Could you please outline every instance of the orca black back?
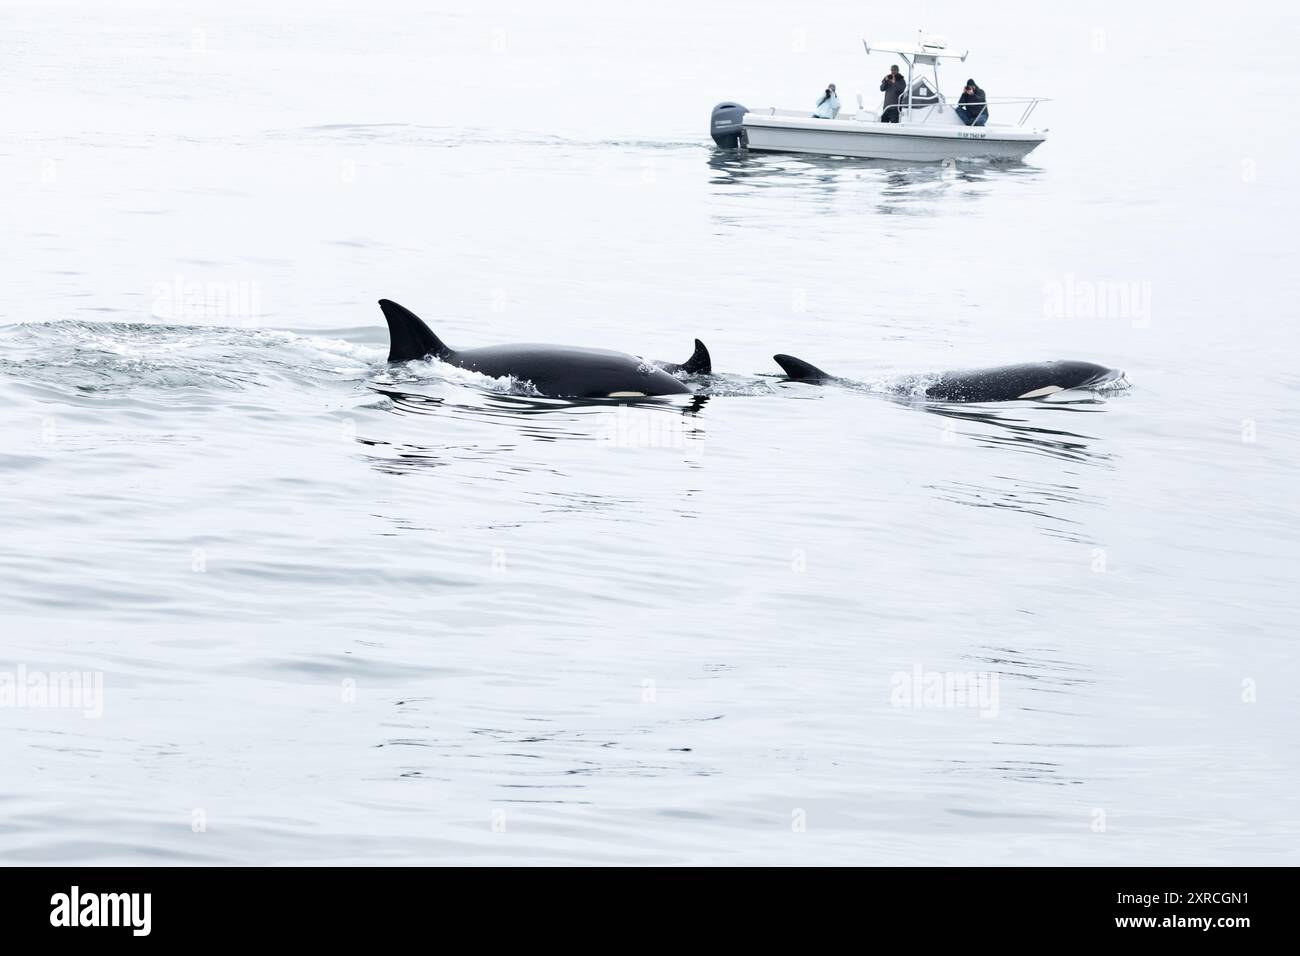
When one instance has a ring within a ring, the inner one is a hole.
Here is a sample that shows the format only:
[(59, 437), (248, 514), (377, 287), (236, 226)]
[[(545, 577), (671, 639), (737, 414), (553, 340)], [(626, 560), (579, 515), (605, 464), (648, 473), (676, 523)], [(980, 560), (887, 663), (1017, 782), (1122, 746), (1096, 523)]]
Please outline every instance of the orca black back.
[[(1093, 363), (1078, 361), (1060, 360), (1037, 363), (1028, 363), (992, 368), (944, 372), (923, 392), (927, 399), (950, 402), (995, 402), (1042, 398), (1062, 391), (1091, 388), (1119, 378), (1121, 373)], [(773, 357), (790, 380), (812, 383), (832, 382), (837, 378), (805, 361), (789, 355), (779, 354)]]
[[(432, 357), (454, 366), (495, 378), (509, 378), (530, 384), (540, 395), (558, 398), (637, 398), (690, 393), (691, 389), (663, 368), (627, 353), (582, 347), (525, 343), (481, 347), (455, 350), (443, 343), (416, 314), (391, 300), (383, 299), (379, 301), (390, 331), (389, 362), (406, 362)], [(698, 339), (694, 353), (684, 364), (667, 367), (688, 374), (705, 374), (712, 368), (707, 350)]]

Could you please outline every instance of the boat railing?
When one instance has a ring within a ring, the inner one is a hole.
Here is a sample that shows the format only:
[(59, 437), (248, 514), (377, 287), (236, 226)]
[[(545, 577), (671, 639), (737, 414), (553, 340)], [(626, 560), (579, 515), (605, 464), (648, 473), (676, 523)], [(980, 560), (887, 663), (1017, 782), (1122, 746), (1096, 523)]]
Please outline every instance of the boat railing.
[[(985, 111), (994, 106), (1025, 106), (1019, 118), (1013, 125), (1017, 127), (1023, 127), (1040, 102), (1050, 102), (1052, 98), (1038, 97), (1000, 97), (987, 99), (979, 102), (985, 107)], [(926, 107), (936, 105), (945, 106), (949, 105), (945, 96), (939, 93), (937, 103), (929, 103), (916, 107), (905, 106), (909, 109), (922, 110)], [(924, 125), (933, 114), (927, 112), (917, 125)]]
[[(982, 101), (985, 107), (998, 107), (1023, 106), (1024, 108), (1018, 120), (1013, 124), (997, 124), (1023, 127), (1040, 102), (1051, 102), (1051, 98), (1039, 97), (998, 97)], [(780, 116), (795, 119), (803, 119), (811, 115), (811, 111), (781, 109), (773, 106), (751, 110), (752, 115), (773, 118)], [(936, 102), (908, 108), (905, 102), (900, 106), (920, 112), (933, 105), (946, 106), (950, 105), (944, 95), (940, 93)], [(878, 118), (884, 110), (869, 111), (860, 105), (860, 113), (847, 115), (844, 119), (853, 116), (861, 122), (863, 112)], [(933, 113), (926, 111), (914, 125), (926, 125)]]

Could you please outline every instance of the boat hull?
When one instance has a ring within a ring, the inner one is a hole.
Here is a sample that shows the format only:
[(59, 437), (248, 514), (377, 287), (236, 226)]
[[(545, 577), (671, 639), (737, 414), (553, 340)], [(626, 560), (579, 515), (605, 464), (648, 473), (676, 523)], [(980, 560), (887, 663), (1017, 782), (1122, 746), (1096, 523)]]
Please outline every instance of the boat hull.
[(806, 122), (783, 117), (769, 117), (748, 113), (743, 122), (746, 144), (750, 150), (921, 162), (968, 159), (1021, 160), (1046, 139), (1042, 132), (1018, 128), (933, 126), (849, 121), (810, 120)]

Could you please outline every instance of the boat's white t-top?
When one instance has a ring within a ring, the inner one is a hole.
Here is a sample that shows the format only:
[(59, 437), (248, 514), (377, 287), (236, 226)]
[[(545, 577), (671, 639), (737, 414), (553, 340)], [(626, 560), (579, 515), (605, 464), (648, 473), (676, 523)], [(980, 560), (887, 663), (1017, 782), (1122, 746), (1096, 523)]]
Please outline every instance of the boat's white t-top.
[(969, 54), (968, 49), (960, 52), (949, 49), (946, 39), (938, 36), (919, 33), (916, 41), (895, 41), (874, 43), (864, 39), (863, 44), (869, 56), (873, 52), (891, 53), (906, 58), (919, 65), (934, 65), (941, 59), (956, 59), (964, 62)]
[(867, 54), (887, 53), (906, 63), (905, 86), (899, 99), (896, 123), (883, 120), (883, 98), (876, 108), (868, 108), (865, 97), (859, 92), (857, 112), (840, 112), (832, 118), (813, 117), (813, 109), (798, 110), (770, 108), (750, 110), (736, 103), (723, 103), (714, 108), (711, 135), (720, 147), (889, 159), (928, 161), (962, 158), (1020, 159), (1046, 139), (1046, 130), (1026, 125), (1040, 98), (1004, 99), (992, 98), (984, 102), (985, 114), (977, 125), (967, 123), (955, 104), (940, 92), (940, 66), (944, 60), (965, 62), (970, 51), (951, 48), (943, 38), (920, 33), (915, 41), (880, 42), (862, 41)]

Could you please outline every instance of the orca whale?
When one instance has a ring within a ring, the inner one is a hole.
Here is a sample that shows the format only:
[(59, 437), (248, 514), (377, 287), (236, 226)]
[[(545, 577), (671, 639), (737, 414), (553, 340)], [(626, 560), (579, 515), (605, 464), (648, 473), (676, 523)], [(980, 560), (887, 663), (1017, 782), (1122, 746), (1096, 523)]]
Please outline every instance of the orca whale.
[(433, 357), (452, 365), (492, 377), (509, 377), (530, 383), (543, 396), (558, 398), (634, 398), (691, 393), (690, 389), (672, 373), (709, 374), (712, 366), (708, 350), (697, 338), (692, 356), (684, 364), (652, 363), (635, 356), (614, 351), (570, 346), (535, 344), (513, 344), (455, 350), (443, 343), (416, 314), (391, 300), (383, 299), (378, 301), (391, 333), (388, 362), (402, 362)]
[[(927, 399), (950, 402), (995, 402), (1042, 398), (1065, 390), (1093, 388), (1119, 378), (1122, 373), (1096, 364), (1081, 361), (1059, 360), (1039, 363), (1028, 363), (984, 369), (943, 372), (937, 381), (926, 388), (924, 394)], [(838, 380), (836, 376), (831, 375), (805, 361), (789, 355), (780, 354), (773, 356), (789, 380), (819, 383)]]

